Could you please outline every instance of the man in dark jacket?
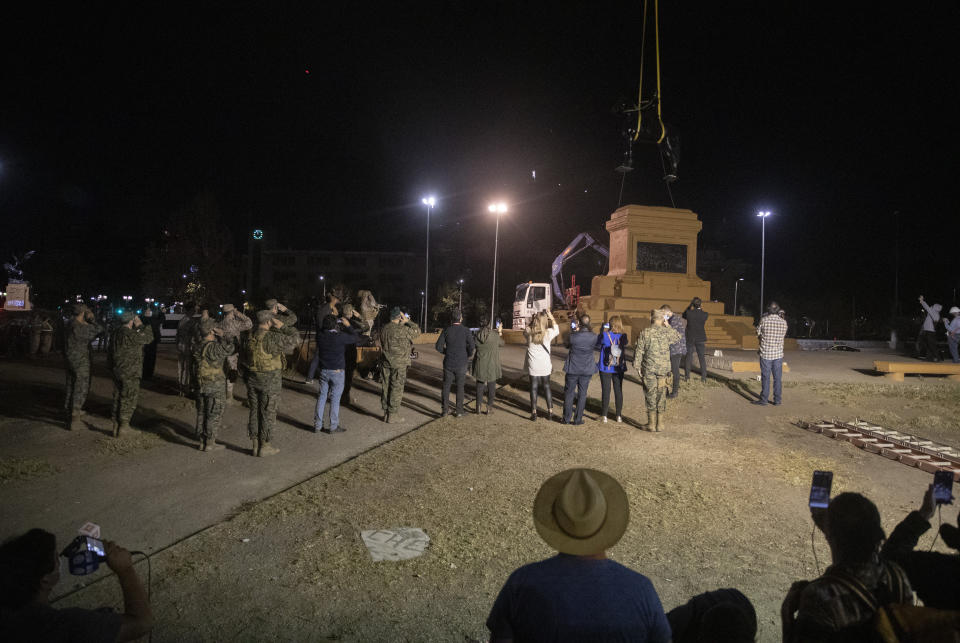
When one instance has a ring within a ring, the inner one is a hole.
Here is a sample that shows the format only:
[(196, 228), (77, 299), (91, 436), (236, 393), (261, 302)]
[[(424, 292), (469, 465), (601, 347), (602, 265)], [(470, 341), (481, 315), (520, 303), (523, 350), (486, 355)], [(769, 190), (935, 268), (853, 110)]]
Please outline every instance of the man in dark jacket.
[(451, 385), (456, 381), (456, 409), (453, 417), (461, 417), (464, 412), (464, 392), (466, 369), (475, 350), (475, 340), (470, 330), (462, 326), (462, 316), (459, 310), (455, 310), (452, 316), (452, 324), (443, 330), (435, 345), (436, 350), (444, 355), (443, 364), (443, 377), (441, 407), (441, 417), (446, 416)]
[[(314, 422), (314, 432), (337, 433), (347, 430), (339, 422), (339, 408), (344, 387), (346, 363), (345, 356), (345, 347), (356, 344), (358, 339), (357, 330), (351, 326), (350, 321), (345, 318), (340, 319), (339, 328), (337, 317), (331, 313), (322, 320), (320, 332), (317, 337), (317, 354), (319, 358), (320, 384)], [(325, 407), (328, 397), (330, 401), (330, 422), (328, 430), (323, 428), (323, 419)]]
[(153, 340), (148, 344), (144, 348), (143, 373), (142, 377), (146, 380), (152, 379), (155, 370), (157, 350), (161, 339), (161, 330), (162, 324), (165, 320), (165, 315), (159, 310), (156, 314), (151, 307), (147, 307), (144, 311), (143, 316), (143, 322), (150, 327), (153, 333)]
[(693, 352), (697, 352), (702, 380), (705, 384), (707, 377), (705, 358), (705, 344), (706, 340), (705, 323), (708, 317), (708, 313), (702, 310), (702, 300), (696, 296), (683, 314), (683, 318), (687, 321), (686, 330), (686, 338), (687, 349), (685, 363), (685, 380), (688, 381), (692, 364)]
[[(920, 509), (912, 512), (895, 528), (881, 550), (881, 557), (899, 564), (906, 573), (911, 585), (926, 606), (941, 609), (960, 610), (960, 555), (926, 551), (915, 551), (920, 537), (931, 528), (930, 520), (934, 517), (936, 510), (933, 494), (933, 485), (930, 485), (923, 499)], [(944, 543), (954, 549), (960, 550), (960, 529), (944, 522), (940, 527), (940, 535)]]
[[(597, 371), (596, 360), (594, 354), (596, 336), (591, 329), (589, 316), (583, 314), (580, 318), (578, 327), (569, 334), (567, 341), (568, 354), (564, 365), (565, 379), (563, 424), (571, 423), (575, 425), (582, 425), (588, 387), (593, 374)], [(575, 416), (573, 412), (573, 404), (575, 395), (577, 399)]]

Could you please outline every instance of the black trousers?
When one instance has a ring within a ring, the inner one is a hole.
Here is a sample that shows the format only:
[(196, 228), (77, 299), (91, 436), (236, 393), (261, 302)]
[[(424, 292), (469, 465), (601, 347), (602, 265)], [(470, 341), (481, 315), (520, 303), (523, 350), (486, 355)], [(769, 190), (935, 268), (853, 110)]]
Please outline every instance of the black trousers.
[[(615, 401), (616, 416), (621, 416), (623, 403), (622, 384), (624, 378), (624, 374), (619, 372), (610, 373), (604, 372), (600, 372), (601, 386), (601, 407), (602, 405), (601, 417), (607, 417), (609, 407), (611, 386), (613, 389)], [(677, 371), (677, 377), (679, 376)]]
[(476, 386), (476, 408), (478, 413), (480, 412), (483, 402), (484, 392), (486, 389), (487, 397), (487, 405), (488, 411), (492, 406), (495, 399), (496, 385), (496, 381), (483, 382), (477, 381)]
[(673, 378), (673, 382), (672, 393), (676, 393), (679, 389), (680, 379), (680, 363), (685, 358), (685, 354), (671, 354), (671, 370)]
[(542, 387), (548, 411), (552, 411), (552, 397), (549, 376), (534, 376), (530, 375), (530, 392), (531, 414), (537, 413), (538, 395), (538, 389)]
[(700, 341), (692, 342), (687, 340), (687, 349), (685, 364), (685, 376), (688, 380), (692, 364), (693, 350), (695, 349), (699, 360), (701, 376), (704, 383), (707, 378), (707, 374), (705, 360), (705, 341)]
[[(578, 424), (582, 422), (583, 415), (587, 398), (587, 391), (592, 375), (586, 375), (566, 374), (565, 379), (564, 402), (564, 420)], [(573, 403), (576, 396), (576, 411), (573, 415)]]
[(921, 347), (925, 354), (926, 359), (937, 360), (940, 358), (939, 348), (937, 342), (937, 336), (935, 332), (927, 331), (921, 331), (920, 335), (922, 340)]
[(461, 415), (464, 411), (464, 392), (465, 388), (466, 366), (462, 369), (452, 370), (444, 369), (443, 374), (441, 412), (446, 414), (447, 410), (451, 387), (454, 382), (456, 383), (456, 412)]

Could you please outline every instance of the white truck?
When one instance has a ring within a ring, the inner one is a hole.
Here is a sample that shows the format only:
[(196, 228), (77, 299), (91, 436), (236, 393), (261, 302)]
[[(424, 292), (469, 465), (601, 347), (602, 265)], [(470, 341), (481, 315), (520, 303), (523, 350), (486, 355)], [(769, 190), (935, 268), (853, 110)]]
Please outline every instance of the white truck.
[[(552, 290), (551, 284), (544, 282), (529, 282), (518, 284), (516, 288), (513, 309), (513, 329), (518, 330), (524, 329), (531, 316), (539, 311), (551, 309), (551, 302), (555, 301), (558, 307), (576, 309), (576, 302), (570, 302), (561, 287), (562, 278), (562, 270), (564, 263), (588, 248), (592, 248), (605, 257), (609, 256), (608, 248), (596, 242), (589, 233), (580, 233), (554, 261), (552, 265)], [(577, 249), (582, 240), (583, 246)]]

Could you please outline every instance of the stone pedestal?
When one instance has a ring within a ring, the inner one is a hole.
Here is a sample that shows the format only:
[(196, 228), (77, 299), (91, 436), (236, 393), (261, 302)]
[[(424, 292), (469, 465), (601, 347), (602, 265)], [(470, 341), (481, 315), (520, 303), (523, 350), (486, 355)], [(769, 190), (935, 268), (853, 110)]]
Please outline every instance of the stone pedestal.
[(703, 309), (711, 315), (708, 321), (708, 345), (722, 347), (756, 347), (752, 318), (725, 316), (723, 302), (710, 301), (710, 282), (701, 279), (696, 275), (697, 237), (702, 225), (695, 213), (690, 210), (633, 205), (626, 205), (615, 211), (606, 225), (610, 237), (608, 274), (592, 278), (590, 296), (581, 298), (581, 308), (595, 320), (606, 320), (615, 315), (619, 315), (631, 340), (649, 324), (651, 310), (667, 304), (677, 313), (682, 313), (695, 296), (703, 300)]
[(28, 283), (9, 283), (6, 287), (6, 296), (4, 306), (4, 310), (17, 311), (28, 311), (32, 309), (30, 298), (30, 288)]

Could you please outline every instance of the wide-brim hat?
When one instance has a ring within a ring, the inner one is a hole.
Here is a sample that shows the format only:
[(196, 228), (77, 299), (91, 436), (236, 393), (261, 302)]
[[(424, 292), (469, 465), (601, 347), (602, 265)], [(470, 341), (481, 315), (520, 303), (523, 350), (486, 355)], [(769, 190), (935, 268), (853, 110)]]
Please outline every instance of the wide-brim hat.
[(589, 555), (598, 553), (611, 547), (619, 541), (626, 529), (629, 519), (629, 505), (626, 494), (621, 485), (611, 476), (595, 469), (577, 468), (564, 471), (553, 476), (542, 485), (534, 501), (533, 518), (536, 530), (546, 543), (561, 553), (576, 555)]

